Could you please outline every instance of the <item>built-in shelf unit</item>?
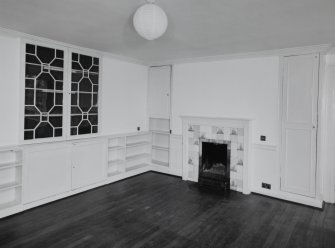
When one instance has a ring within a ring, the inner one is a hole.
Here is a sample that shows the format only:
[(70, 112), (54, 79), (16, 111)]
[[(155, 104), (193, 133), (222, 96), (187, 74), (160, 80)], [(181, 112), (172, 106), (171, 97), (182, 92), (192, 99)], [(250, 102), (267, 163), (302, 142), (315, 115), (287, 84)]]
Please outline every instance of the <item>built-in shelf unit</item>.
[(151, 152), (150, 154), (151, 144), (151, 132), (139, 132), (135, 133), (121, 136), (114, 136), (109, 138), (108, 143), (108, 176), (110, 177), (122, 174), (131, 171), (149, 166), (150, 164)]
[(150, 164), (150, 160), (151, 156), (150, 152), (151, 146), (151, 136), (150, 132), (142, 132), (144, 133), (131, 135), (126, 136), (126, 166), (125, 168), (126, 172), (130, 171), (149, 166)]
[(21, 186), (22, 182), (22, 152), (20, 149), (8, 147), (9, 148), (0, 148), (0, 210), (14, 206), (20, 204), (21, 200), (21, 196), (22, 188)]
[(124, 136), (117, 136), (119, 137), (115, 137), (109, 138), (108, 143), (108, 167), (107, 172), (109, 177), (117, 175), (125, 172), (125, 159), (126, 149), (125, 145), (126, 137)]
[(152, 161), (151, 161), (153, 165), (160, 166), (169, 167), (169, 159), (170, 137), (170, 119), (164, 118), (149, 117), (149, 128), (152, 133)]

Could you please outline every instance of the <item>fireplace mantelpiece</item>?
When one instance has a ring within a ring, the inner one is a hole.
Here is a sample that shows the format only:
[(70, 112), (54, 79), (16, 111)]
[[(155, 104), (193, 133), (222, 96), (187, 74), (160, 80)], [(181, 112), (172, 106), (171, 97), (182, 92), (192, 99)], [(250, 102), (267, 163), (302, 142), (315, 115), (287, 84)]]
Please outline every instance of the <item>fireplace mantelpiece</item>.
[(231, 189), (242, 192), (245, 194), (250, 194), (250, 178), (249, 169), (250, 164), (249, 160), (251, 119), (235, 118), (222, 118), (208, 117), (186, 116), (182, 116), (183, 128), (183, 165), (182, 176), (183, 180), (193, 181), (198, 182), (199, 164), (199, 138), (223, 140), (231, 142)]

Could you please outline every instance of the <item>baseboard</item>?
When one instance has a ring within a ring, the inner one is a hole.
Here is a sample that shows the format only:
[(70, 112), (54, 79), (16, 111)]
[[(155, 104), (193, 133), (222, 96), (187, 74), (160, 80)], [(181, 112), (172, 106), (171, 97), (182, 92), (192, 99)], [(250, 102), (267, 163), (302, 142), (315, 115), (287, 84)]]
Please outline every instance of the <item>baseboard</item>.
[(271, 191), (267, 190), (255, 189), (251, 192), (254, 193), (271, 197), (296, 203), (297, 203), (313, 207), (322, 209), (323, 207), (323, 201), (319, 199), (307, 197), (290, 193), (286, 192)]
[(182, 177), (181, 172), (175, 171), (168, 167), (159, 166), (155, 165), (152, 165), (151, 167), (151, 171), (155, 172), (159, 172), (159, 173), (171, 175), (175, 176)]

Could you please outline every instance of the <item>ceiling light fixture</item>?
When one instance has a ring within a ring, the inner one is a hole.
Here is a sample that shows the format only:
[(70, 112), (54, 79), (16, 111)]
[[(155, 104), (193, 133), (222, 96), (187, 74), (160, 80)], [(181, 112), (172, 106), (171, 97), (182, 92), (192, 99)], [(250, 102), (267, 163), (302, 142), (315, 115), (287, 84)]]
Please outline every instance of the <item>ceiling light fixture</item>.
[(147, 3), (138, 8), (134, 15), (133, 20), (133, 24), (135, 29), (140, 36), (148, 40), (153, 40), (158, 38), (162, 36), (165, 32), (167, 28), (168, 24), (168, 20), (166, 15), (164, 11), (160, 7), (155, 4), (155, 0), (147, 0)]

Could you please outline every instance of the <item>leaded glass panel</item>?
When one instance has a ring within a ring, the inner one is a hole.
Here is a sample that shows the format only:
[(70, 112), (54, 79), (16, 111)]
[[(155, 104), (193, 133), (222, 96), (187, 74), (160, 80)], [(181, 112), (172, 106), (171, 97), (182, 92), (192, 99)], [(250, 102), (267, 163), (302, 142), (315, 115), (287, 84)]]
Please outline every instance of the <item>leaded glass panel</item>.
[(71, 61), (72, 66), (71, 71), (71, 127), (70, 131), (71, 135), (77, 135), (97, 133), (98, 131), (98, 101), (99, 67), (99, 58), (76, 53), (72, 53)]
[(32, 44), (26, 44), (25, 65), (25, 95), (24, 140), (28, 140), (44, 138), (61, 137), (63, 134), (63, 95), (64, 61), (64, 51), (58, 49), (40, 46)]

